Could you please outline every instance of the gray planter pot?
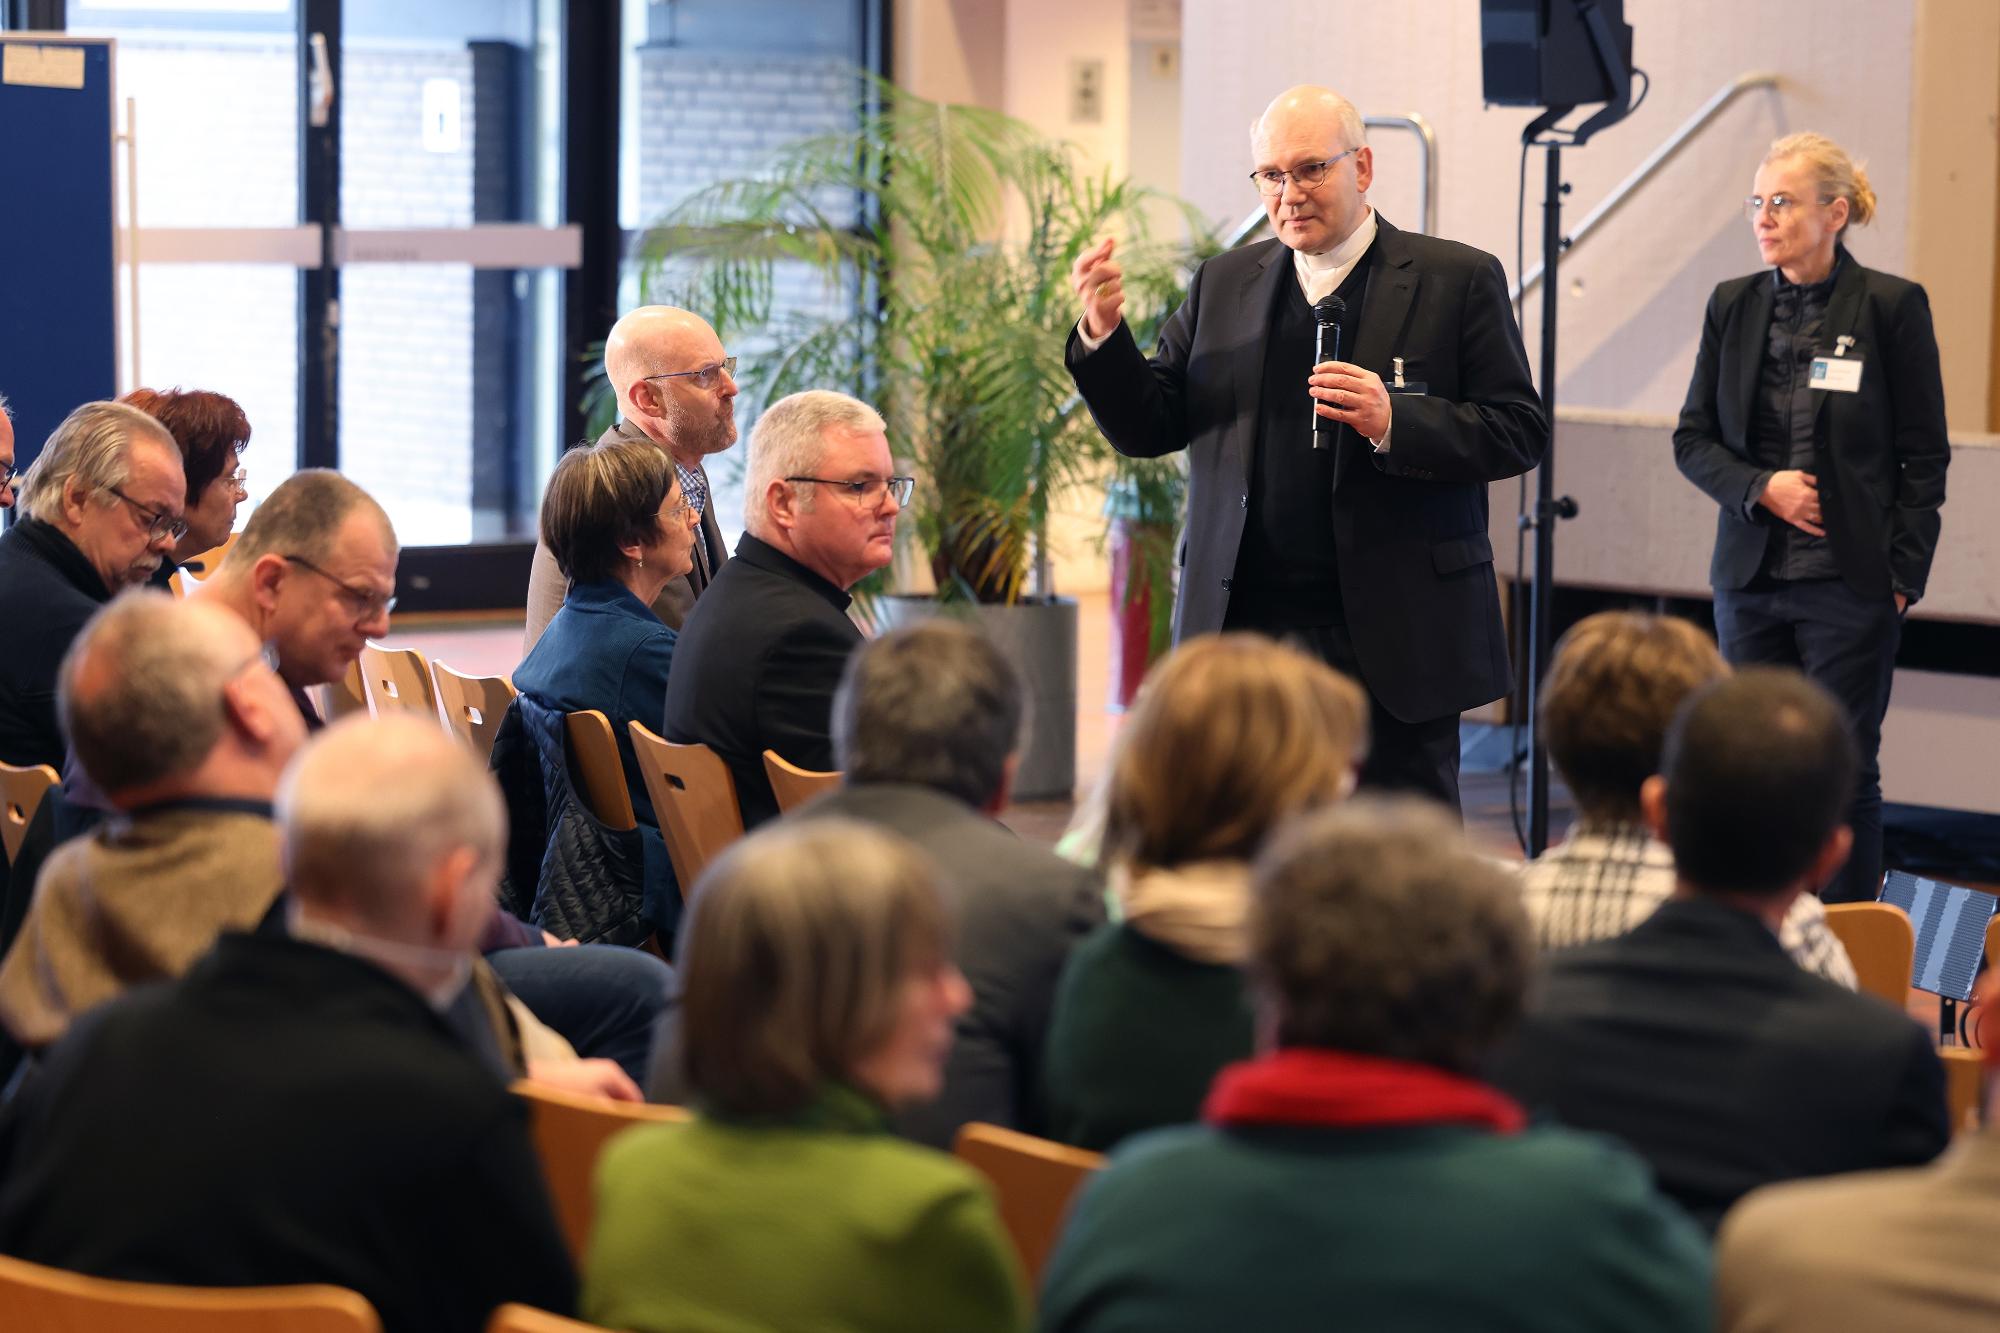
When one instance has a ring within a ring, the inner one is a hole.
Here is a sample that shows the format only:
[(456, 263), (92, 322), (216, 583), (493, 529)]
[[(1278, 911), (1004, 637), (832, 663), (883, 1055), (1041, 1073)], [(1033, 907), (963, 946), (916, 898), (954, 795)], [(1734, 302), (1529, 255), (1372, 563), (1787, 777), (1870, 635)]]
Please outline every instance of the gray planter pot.
[(876, 603), (876, 623), (885, 631), (943, 615), (958, 615), (973, 621), (1015, 666), (1027, 697), (1020, 763), (1012, 795), (1019, 801), (1071, 799), (1076, 773), (1076, 718), (1078, 691), (1078, 606), (1072, 598), (1013, 606), (944, 604), (927, 597), (885, 596)]

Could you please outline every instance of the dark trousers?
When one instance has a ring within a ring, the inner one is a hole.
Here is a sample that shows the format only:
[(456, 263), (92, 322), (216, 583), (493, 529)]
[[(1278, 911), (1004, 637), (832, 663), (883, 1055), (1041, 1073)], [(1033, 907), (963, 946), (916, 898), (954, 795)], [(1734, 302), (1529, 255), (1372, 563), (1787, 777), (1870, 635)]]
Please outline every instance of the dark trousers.
[(1734, 665), (1775, 665), (1795, 667), (1836, 696), (1848, 714), (1860, 757), (1859, 779), (1849, 816), (1854, 842), (1848, 863), (1821, 895), (1828, 902), (1871, 902), (1878, 897), (1884, 868), (1879, 753), (1881, 727), (1890, 697), (1902, 621), (1891, 598), (1863, 599), (1838, 578), (1795, 582), (1760, 579), (1743, 590), (1715, 590), (1715, 618), (1720, 651)]
[(1407, 723), (1388, 712), (1364, 681), (1346, 624), (1294, 625), (1231, 601), (1224, 629), (1254, 631), (1285, 642), (1323, 661), (1360, 685), (1369, 700), (1370, 749), (1359, 776), (1360, 786), (1378, 791), (1415, 793), (1440, 801), (1455, 818), (1463, 820), (1459, 786), (1460, 762), (1459, 716), (1455, 713), (1439, 718)]
[(674, 980), (672, 968), (660, 959), (641, 950), (614, 945), (588, 944), (571, 946), (500, 949), (486, 956), (494, 971), (535, 1016), (567, 1040), (582, 1058), (608, 1058), (618, 1063), (641, 1087), (646, 1077), (655, 1027), (670, 1005)]

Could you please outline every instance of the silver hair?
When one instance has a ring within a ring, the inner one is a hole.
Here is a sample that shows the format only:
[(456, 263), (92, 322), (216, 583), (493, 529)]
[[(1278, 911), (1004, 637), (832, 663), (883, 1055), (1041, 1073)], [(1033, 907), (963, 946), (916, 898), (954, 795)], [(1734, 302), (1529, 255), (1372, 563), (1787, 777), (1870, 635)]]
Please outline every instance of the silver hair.
[(754, 535), (765, 536), (769, 534), (767, 495), (770, 484), (788, 477), (816, 473), (825, 454), (829, 432), (862, 434), (886, 431), (884, 420), (871, 406), (844, 393), (826, 390), (809, 390), (787, 396), (765, 410), (751, 433), (745, 485), (745, 528)]
[[(152, 416), (130, 405), (102, 400), (84, 404), (71, 412), (49, 437), (35, 461), (20, 478), (19, 508), (23, 516), (52, 522), (58, 516), (66, 483), (74, 476), (89, 490), (101, 492), (124, 485), (130, 477), (130, 447), (135, 438), (149, 436), (180, 456), (171, 434)], [(107, 493), (100, 497), (105, 506), (117, 502)]]
[(0, 393), (0, 415), (4, 415), (8, 420), (12, 420), (14, 416), (13, 410), (9, 401), (4, 393)]

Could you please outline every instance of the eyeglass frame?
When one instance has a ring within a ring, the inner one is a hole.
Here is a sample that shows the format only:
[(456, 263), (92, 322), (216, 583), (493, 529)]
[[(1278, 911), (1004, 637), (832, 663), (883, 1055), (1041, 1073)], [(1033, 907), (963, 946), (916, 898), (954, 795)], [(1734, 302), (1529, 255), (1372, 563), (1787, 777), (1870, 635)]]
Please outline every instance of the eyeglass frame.
[(671, 509), (655, 510), (655, 517), (662, 522), (678, 518), (686, 521), (688, 515), (698, 516), (700, 512), (694, 502), (683, 495), (682, 500)]
[[(1298, 184), (1301, 190), (1307, 193), (1315, 192), (1325, 184), (1334, 166), (1344, 159), (1362, 151), (1358, 145), (1326, 159), (1301, 164), (1290, 170), (1272, 168), (1255, 170), (1248, 175), (1260, 197), (1282, 197), (1288, 182)], [(1308, 184), (1299, 174), (1317, 168), (1320, 172), (1319, 179)], [(1273, 184), (1274, 188), (1266, 190), (1266, 184)]]
[(350, 607), (357, 603), (362, 604), (363, 610), (356, 615), (356, 620), (392, 613), (399, 599), (393, 593), (385, 597), (372, 591), (359, 588), (340, 579), (304, 557), (293, 554), (285, 554), (280, 557), (288, 563), (296, 565), (316, 574), (332, 583), (342, 594)]
[[(1755, 195), (1746, 196), (1741, 203), (1747, 220), (1753, 224), (1768, 208), (1774, 219), (1782, 219), (1792, 207), (1805, 203), (1804, 199), (1779, 191), (1768, 197)], [(1839, 195), (1816, 195), (1818, 207), (1830, 205)], [(1777, 204), (1778, 200), (1784, 200), (1783, 205)]]
[(163, 510), (156, 510), (129, 497), (119, 487), (107, 485), (101, 488), (124, 502), (147, 519), (148, 541), (156, 541), (163, 538), (177, 543), (189, 531), (189, 525), (185, 518), (172, 515)]
[(16, 465), (12, 459), (5, 462), (0, 462), (0, 485), (8, 485), (12, 483), (13, 479), (24, 471)]
[(866, 490), (878, 485), (884, 488), (882, 495), (875, 498), (872, 505), (879, 510), (883, 496), (896, 492), (898, 509), (906, 506), (913, 495), (916, 479), (912, 476), (871, 477), (858, 479), (835, 479), (801, 475), (783, 477), (786, 482), (807, 482), (843, 488), (847, 496), (867, 504)]
[(721, 374), (727, 374), (734, 379), (738, 361), (736, 356), (726, 356), (721, 361), (692, 370), (669, 372), (641, 377), (644, 381), (679, 378), (692, 378), (696, 388), (705, 390), (714, 387)]

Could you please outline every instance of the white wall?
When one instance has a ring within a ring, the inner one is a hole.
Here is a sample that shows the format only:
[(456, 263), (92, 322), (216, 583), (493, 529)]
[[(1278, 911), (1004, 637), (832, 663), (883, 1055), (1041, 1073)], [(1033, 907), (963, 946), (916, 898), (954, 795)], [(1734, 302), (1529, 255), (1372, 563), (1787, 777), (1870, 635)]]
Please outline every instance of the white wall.
[[(1758, 266), (1739, 206), (1764, 149), (1776, 135), (1812, 127), (1866, 159), (1882, 205), (1876, 224), (1855, 234), (1851, 247), (1862, 263), (1926, 280), (1941, 317), (1960, 334), (1947, 399), (1955, 428), (1983, 429), (1994, 286), (1991, 205), (1983, 217), (1983, 256), (1955, 245), (1955, 264), (1928, 272), (1911, 269), (1913, 126), (1947, 105), (1965, 157), (1990, 186), (1995, 160), (1990, 88), (1966, 73), (2000, 69), (2000, 43), (1987, 34), (2000, 7), (1983, 0), (1626, 0), (1637, 64), (1651, 74), (1654, 86), (1640, 110), (1565, 159), (1567, 220), (1579, 219), (1717, 89), (1745, 70), (1771, 70), (1783, 77), (1780, 91), (1748, 94), (1564, 262), (1561, 277), (1559, 402), (1643, 412), (1675, 412), (1685, 391), (1706, 298), (1716, 282)], [(1464, 0), (1415, 0), (1388, 6), (1354, 0), (1270, 0), (1250, 23), (1237, 0), (1186, 0), (1184, 12), (1183, 191), (1216, 219), (1238, 220), (1256, 202), (1247, 182), (1247, 125), (1274, 93), (1297, 81), (1330, 83), (1370, 114), (1419, 110), (1435, 123), (1441, 144), (1440, 232), (1499, 255), (1513, 275), (1520, 130), (1534, 113), (1528, 108), (1483, 108), (1479, 7)], [(1415, 226), (1414, 155), (1399, 136), (1377, 134), (1378, 208), (1399, 225)], [(1958, 81), (1917, 78), (1916, 45), (1919, 8), (1931, 24), (1965, 22), (1969, 41), (1932, 43), (1958, 60)], [(1539, 250), (1542, 160), (1537, 152), (1528, 163), (1526, 247), (1531, 268)], [(1532, 350), (1540, 334), (1533, 299), (1523, 329)], [(1933, 134), (1933, 161), (1950, 155)]]

